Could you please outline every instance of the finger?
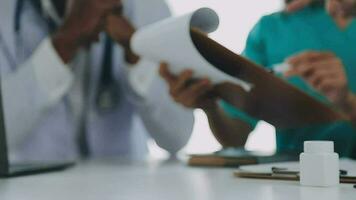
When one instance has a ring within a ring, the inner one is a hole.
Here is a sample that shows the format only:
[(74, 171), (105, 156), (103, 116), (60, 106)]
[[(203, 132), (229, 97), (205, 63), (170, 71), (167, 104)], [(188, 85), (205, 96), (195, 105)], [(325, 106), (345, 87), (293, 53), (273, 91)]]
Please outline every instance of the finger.
[(320, 70), (327, 70), (333, 73), (338, 73), (336, 72), (342, 71), (343, 68), (341, 63), (337, 60), (331, 59), (327, 59), (325, 60), (315, 61), (305, 62), (296, 66), (293, 68), (296, 74), (297, 74), (304, 77), (308, 77), (314, 75), (312, 74)]
[(291, 3), (287, 4), (286, 11), (289, 12), (294, 12), (299, 10), (305, 7), (312, 2), (310, 1), (312, 0), (293, 0)]
[(301, 64), (302, 63), (308, 62), (317, 55), (318, 55), (318, 52), (310, 51), (306, 51), (292, 56), (287, 59), (287, 63), (288, 63), (294, 67)]
[(95, 4), (94, 4), (102, 13), (111, 12), (117, 9), (120, 9), (121, 5), (121, 2), (118, 0), (96, 0)]
[(115, 15), (120, 16), (123, 14), (124, 8), (123, 4), (120, 2), (122, 1), (115, 3), (111, 11), (111, 13)]
[(190, 70), (185, 70), (178, 76), (177, 80), (174, 84), (172, 88), (172, 92), (175, 93), (180, 93), (183, 89), (184, 91), (185, 87), (189, 84), (187, 84), (192, 78), (193, 72)]
[(122, 4), (115, 6), (113, 10), (112, 9), (112, 14), (118, 16), (122, 16), (123, 14), (123, 10), (124, 8)]
[(197, 97), (204, 95), (209, 91), (213, 89), (213, 87), (211, 83), (208, 79), (204, 79), (193, 85), (187, 90), (187, 93), (189, 93), (193, 96), (199, 96)]
[(293, 56), (287, 59), (287, 62), (293, 66), (296, 66), (302, 63), (315, 61), (316, 60), (324, 60), (330, 58), (334, 58), (335, 56), (333, 53), (329, 52), (323, 52), (311, 51), (307, 51)]
[(295, 74), (303, 77), (309, 77), (311, 73), (312, 74), (315, 69), (315, 65), (314, 67), (313, 64), (309, 62), (305, 62), (307, 63), (300, 64), (295, 67), (294, 66), (294, 70)]
[(109, 5), (120, 5), (121, 4), (121, 0), (95, 0), (98, 2)]
[(323, 79), (318, 83), (319, 84), (315, 86), (316, 89), (324, 93), (325, 93), (330, 90), (333, 90), (340, 91), (348, 87), (347, 80), (347, 79), (340, 77), (334, 78), (336, 77), (327, 77)]
[(298, 76), (299, 75), (298, 71), (294, 68), (292, 68), (290, 69), (282, 75), (285, 75), (283, 76), (287, 78), (293, 76)]
[(319, 85), (322, 81), (322, 80), (327, 79), (337, 79), (341, 78), (339, 77), (340, 75), (339, 74), (331, 73), (330, 71), (326, 70), (319, 70), (315, 72), (315, 73), (308, 77), (305, 77), (306, 81), (312, 85), (315, 86)]
[(186, 89), (182, 92), (181, 93), (177, 99), (180, 102), (187, 106), (192, 106), (196, 105), (198, 101), (199, 101), (210, 91), (212, 91), (213, 87), (210, 82), (209, 80), (202, 80), (192, 85), (188, 88)]
[(175, 82), (177, 78), (172, 74), (170, 72), (168, 68), (168, 65), (164, 63), (163, 63), (160, 65), (159, 72), (160, 75), (171, 87), (174, 82)]
[(340, 83), (340, 81), (336, 79), (328, 78), (327, 79), (323, 79), (319, 84), (315, 86), (315, 88), (323, 93), (325, 93), (331, 90), (332, 90), (337, 87)]

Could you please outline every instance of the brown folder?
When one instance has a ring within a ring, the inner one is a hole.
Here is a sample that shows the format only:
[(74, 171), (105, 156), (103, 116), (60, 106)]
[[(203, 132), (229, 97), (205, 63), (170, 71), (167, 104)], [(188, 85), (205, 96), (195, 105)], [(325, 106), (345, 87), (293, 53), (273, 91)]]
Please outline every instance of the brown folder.
[(229, 50), (208, 37), (203, 33), (195, 29), (191, 29), (191, 36), (194, 44), (202, 56), (215, 67), (228, 74), (253, 84), (253, 88), (250, 92), (246, 92), (239, 86), (232, 83), (224, 83), (216, 86), (216, 93), (224, 100), (242, 110), (253, 117), (263, 120), (273, 125), (278, 128), (295, 128), (315, 124), (327, 123), (342, 120), (348, 120), (346, 116), (339, 112), (334, 108), (321, 102), (310, 96), (301, 90), (258, 65)]
[(242, 165), (249, 165), (258, 164), (257, 159), (254, 157), (248, 157), (246, 156), (242, 157), (222, 156), (214, 154), (198, 155), (199, 154), (195, 155), (190, 155), (190, 156), (188, 160), (188, 165), (190, 166), (205, 167), (238, 167)]
[(265, 154), (265, 153), (241, 150), (236, 149), (233, 154), (231, 153), (227, 154), (222, 150), (215, 153), (209, 154), (194, 154), (189, 156), (188, 163), (189, 166), (208, 167), (238, 167), (244, 165), (262, 164), (269, 163), (279, 162), (292, 161), (297, 161), (299, 157), (295, 154), (291, 153)]

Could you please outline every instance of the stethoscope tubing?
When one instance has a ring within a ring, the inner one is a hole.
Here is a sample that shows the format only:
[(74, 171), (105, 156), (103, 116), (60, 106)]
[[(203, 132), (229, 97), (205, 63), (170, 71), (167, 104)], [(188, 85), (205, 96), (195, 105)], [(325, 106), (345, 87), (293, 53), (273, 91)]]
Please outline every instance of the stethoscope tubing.
[[(17, 42), (16, 47), (19, 43), (20, 38), (21, 20), (21, 16), (24, 4), (24, 0), (17, 0), (16, 3), (14, 17), (14, 25), (13, 29), (16, 39), (15, 39)], [(7, 44), (5, 39), (2, 33), (3, 33), (0, 28), (0, 48), (3, 53), (5, 58), (12, 69), (16, 69), (17, 63), (15, 58), (12, 54), (8, 45)]]
[(5, 40), (2, 34), (1, 29), (0, 30), (0, 48), (3, 53), (6, 60), (12, 69), (15, 69), (17, 65), (17, 63), (13, 55), (11, 54), (10, 49), (7, 45)]

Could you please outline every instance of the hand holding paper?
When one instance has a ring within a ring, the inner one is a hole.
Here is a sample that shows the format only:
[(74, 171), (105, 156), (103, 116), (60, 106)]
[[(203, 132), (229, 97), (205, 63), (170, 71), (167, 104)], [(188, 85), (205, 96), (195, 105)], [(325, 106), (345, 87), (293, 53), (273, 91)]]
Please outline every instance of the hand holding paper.
[(182, 72), (179, 76), (175, 76), (169, 72), (167, 64), (163, 64), (160, 68), (160, 75), (165, 79), (169, 86), (171, 95), (176, 102), (183, 105), (188, 108), (194, 108), (192, 109), (199, 108), (204, 109), (212, 107), (217, 106), (217, 101), (218, 97), (214, 94), (213, 89), (214, 89), (209, 79), (194, 80), (192, 79), (193, 73), (191, 70), (186, 70)]

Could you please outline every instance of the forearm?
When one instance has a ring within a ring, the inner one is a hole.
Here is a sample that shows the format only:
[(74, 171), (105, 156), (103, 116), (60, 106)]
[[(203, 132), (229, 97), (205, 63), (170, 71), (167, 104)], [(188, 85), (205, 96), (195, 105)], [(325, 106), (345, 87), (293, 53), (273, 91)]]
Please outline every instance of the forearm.
[(176, 104), (169, 95), (167, 85), (158, 75), (158, 64), (143, 60), (134, 66), (127, 66), (128, 88), (130, 101), (136, 106), (140, 114), (142, 120), (147, 130), (158, 145), (173, 154), (180, 150), (188, 141), (191, 135), (194, 122), (193, 112), (191, 110), (185, 109), (181, 106)]
[(2, 103), (5, 121), (5, 128), (6, 126), (8, 145), (11, 147), (15, 147), (24, 141), (40, 117), (40, 111), (42, 107), (46, 104), (44, 100), (35, 98), (42, 94), (38, 87), (36, 83), (35, 76), (31, 67), (25, 64), (15, 73), (5, 75), (7, 76), (1, 81), (2, 89)]
[(57, 104), (70, 87), (73, 78), (71, 73), (61, 61), (55, 53), (48, 38), (46, 39), (34, 53), (29, 60), (22, 65), (13, 73), (6, 74), (4, 79), (1, 81), (2, 85), (3, 104), (7, 129), (9, 138), (9, 142), (11, 146), (16, 146), (25, 140), (27, 136), (31, 131), (46, 115), (48, 109)]
[(57, 53), (64, 63), (69, 63), (75, 55), (77, 51), (79, 48), (79, 42), (69, 33), (65, 33), (67, 32), (61, 30), (59, 31), (53, 35), (51, 39), (53, 46)]
[(155, 141), (157, 145), (169, 152), (173, 156), (187, 144), (190, 138), (193, 129), (194, 119), (193, 113), (191, 110), (185, 109), (180, 106), (162, 102), (157, 105), (146, 106), (146, 108), (141, 107), (140, 112), (141, 118), (147, 130), (150, 135)]
[(135, 64), (139, 62), (139, 56), (135, 54), (132, 50), (130, 46), (130, 42), (131, 38), (135, 32), (136, 30), (135, 28), (128, 19), (120, 14), (118, 15), (112, 14), (107, 17), (106, 27), (106, 31), (113, 41), (114, 41), (122, 47), (124, 51), (124, 57), (125, 61), (129, 64)]
[(247, 140), (249, 133), (254, 129), (250, 125), (238, 119), (233, 119), (226, 115), (224, 111), (217, 105), (212, 107), (204, 109), (204, 110), (208, 117), (210, 127), (215, 137), (223, 147), (243, 147)]

